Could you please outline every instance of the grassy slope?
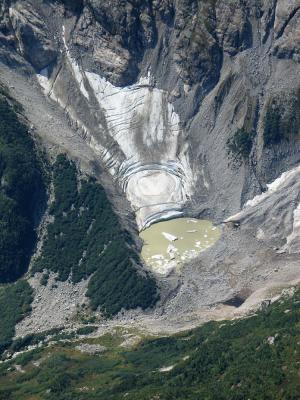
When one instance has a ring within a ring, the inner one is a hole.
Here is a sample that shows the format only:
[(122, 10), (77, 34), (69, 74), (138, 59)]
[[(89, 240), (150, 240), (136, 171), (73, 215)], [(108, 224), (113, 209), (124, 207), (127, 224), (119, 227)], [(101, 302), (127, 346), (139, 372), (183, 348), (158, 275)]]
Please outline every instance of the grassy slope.
[[(132, 400), (157, 399), (164, 400), (213, 399), (240, 400), (245, 399), (266, 400), (299, 399), (300, 386), (300, 290), (293, 298), (275, 303), (265, 311), (247, 319), (207, 324), (197, 329), (176, 336), (157, 339), (146, 339), (130, 351), (118, 346), (122, 340), (120, 332), (113, 335), (106, 335), (97, 339), (87, 339), (86, 341), (104, 345), (108, 348), (104, 354), (95, 356), (79, 353), (73, 343), (58, 344), (51, 348), (43, 349), (21, 356), (16, 362), (23, 364), (24, 372), (7, 371), (8, 365), (2, 366), (2, 374), (0, 378), (0, 399), (11, 400), (23, 399), (28, 400), (55, 400), (78, 399), (82, 400), (103, 399), (128, 399)], [(170, 372), (160, 372), (159, 368), (171, 366), (175, 366)], [(38, 367), (33, 364), (34, 359), (42, 362)]]

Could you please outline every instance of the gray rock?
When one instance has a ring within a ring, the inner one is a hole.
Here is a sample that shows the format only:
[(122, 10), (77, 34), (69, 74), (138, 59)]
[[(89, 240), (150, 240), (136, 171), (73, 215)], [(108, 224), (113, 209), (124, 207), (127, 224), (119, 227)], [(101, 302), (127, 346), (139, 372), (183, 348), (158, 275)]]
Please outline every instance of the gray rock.
[(90, 355), (100, 354), (106, 351), (106, 347), (101, 345), (84, 343), (85, 344), (82, 344), (75, 346), (76, 349), (83, 353), (92, 354)]
[(18, 44), (18, 49), (23, 56), (39, 71), (46, 67), (51, 63), (54, 62), (57, 56), (57, 51), (55, 43), (51, 38), (47, 26), (39, 14), (34, 10), (29, 2), (23, 1), (19, 1), (9, 8), (9, 13), (10, 19)]

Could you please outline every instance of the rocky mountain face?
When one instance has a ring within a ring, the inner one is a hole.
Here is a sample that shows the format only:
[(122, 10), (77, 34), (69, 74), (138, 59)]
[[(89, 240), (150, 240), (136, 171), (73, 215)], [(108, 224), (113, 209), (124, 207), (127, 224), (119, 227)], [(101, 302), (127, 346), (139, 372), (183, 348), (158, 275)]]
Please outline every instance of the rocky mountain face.
[[(97, 176), (108, 192), (125, 225), (134, 232), (136, 228), (130, 209), (134, 210), (138, 230), (155, 221), (180, 215), (205, 216), (220, 222), (226, 220), (225, 239), (182, 273), (180, 291), (166, 308), (170, 311), (218, 302), (239, 291), (251, 292), (270, 276), (274, 258), (277, 269), (294, 268), (299, 249), (298, 226), (299, 179), (291, 179), (276, 195), (264, 198), (265, 208), (254, 204), (246, 206), (246, 214), (234, 220), (227, 219), (239, 211), (247, 201), (266, 190), (269, 183), (286, 171), (293, 171), (300, 160), (300, 89), (298, 84), (300, 54), (300, 2), (296, 0), (208, 0), (114, 0), (107, 2), (96, 0), (69, 1), (27, 0), (19, 1), (5, 0), (1, 3), (0, 42), (1, 77), (24, 107), (28, 117), (52, 153), (62, 148), (86, 170)], [(255, 262), (251, 256), (256, 251)]]
[[(31, 64), (30, 73), (35, 73), (48, 96), (59, 103), (112, 176), (124, 190), (136, 212), (139, 228), (170, 213), (180, 214), (187, 203), (189, 211), (213, 210), (213, 214), (221, 218), (237, 210), (249, 198), (264, 188), (266, 183), (298, 161), (296, 130), (274, 146), (268, 146), (264, 138), (264, 123), (266, 111), (272, 102), (287, 96), (284, 103), (291, 103), (289, 97), (297, 95), (294, 80), (298, 72), (297, 49), (297, 23), (299, 15), (297, 2), (251, 2), (151, 1), (143, 2), (115, 1), (108, 4), (99, 1), (73, 2), (17, 1), (2, 4), (2, 42), (9, 51), (21, 55)], [(238, 129), (243, 129), (250, 143), (247, 154), (237, 168), (231, 165), (228, 158), (226, 142), (235, 135)], [(166, 190), (156, 192), (155, 181), (161, 181)], [(278, 113), (295, 113), (282, 104)]]

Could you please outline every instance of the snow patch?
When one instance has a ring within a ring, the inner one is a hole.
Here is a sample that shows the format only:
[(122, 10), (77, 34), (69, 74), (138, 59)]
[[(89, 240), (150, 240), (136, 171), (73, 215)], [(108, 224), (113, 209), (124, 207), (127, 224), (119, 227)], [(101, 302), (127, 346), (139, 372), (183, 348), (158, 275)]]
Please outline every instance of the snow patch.
[(252, 199), (246, 202), (242, 210), (238, 213), (226, 219), (225, 222), (231, 222), (237, 220), (242, 217), (245, 211), (253, 207), (257, 206), (269, 198), (276, 192), (283, 189), (291, 183), (291, 180), (295, 179), (300, 172), (300, 165), (294, 168), (283, 173), (276, 179), (271, 183), (267, 185), (268, 190), (256, 196)]
[(294, 210), (293, 215), (293, 225), (292, 232), (287, 238), (287, 246), (290, 253), (300, 253), (300, 204), (298, 204), (297, 208)]
[(268, 190), (261, 194), (256, 196), (251, 200), (247, 201), (245, 205), (245, 208), (252, 207), (256, 206), (269, 197), (275, 192), (283, 188), (289, 179), (292, 178), (297, 175), (300, 171), (300, 166), (297, 167), (291, 170), (285, 172), (279, 177), (269, 184), (267, 184), (267, 189)]
[(43, 68), (45, 69), (41, 70), (39, 74), (37, 74), (37, 78), (39, 83), (43, 89), (44, 93), (47, 95), (49, 94), (51, 90), (51, 86), (50, 82), (48, 78), (48, 70), (47, 68)]
[(65, 39), (65, 28), (63, 25), (63, 33), (62, 38), (63, 36), (63, 41), (67, 57), (71, 65), (72, 69), (74, 73), (74, 77), (78, 84), (81, 92), (88, 101), (89, 99), (89, 95), (84, 85), (84, 77), (83, 72), (78, 65), (75, 60), (71, 58), (70, 52)]
[(62, 106), (63, 106), (62, 102), (57, 98), (53, 92), (52, 88), (52, 84), (49, 78), (49, 72), (47, 67), (43, 69), (42, 69), (39, 74), (36, 75), (38, 81), (43, 90), (44, 94), (49, 97), (53, 100), (57, 102)]

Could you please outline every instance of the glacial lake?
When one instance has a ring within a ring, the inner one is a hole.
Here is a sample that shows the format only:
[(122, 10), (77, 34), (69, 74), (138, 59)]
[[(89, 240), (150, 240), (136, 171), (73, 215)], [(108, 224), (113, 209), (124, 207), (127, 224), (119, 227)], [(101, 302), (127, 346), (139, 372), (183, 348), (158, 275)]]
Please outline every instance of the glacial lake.
[(197, 256), (202, 252), (215, 244), (221, 236), (221, 230), (215, 226), (210, 221), (191, 218), (178, 218), (170, 220), (159, 222), (152, 225), (140, 233), (140, 236), (144, 242), (142, 250), (142, 256), (146, 264), (154, 271), (161, 274), (166, 275), (173, 269), (178, 269), (184, 262)]

